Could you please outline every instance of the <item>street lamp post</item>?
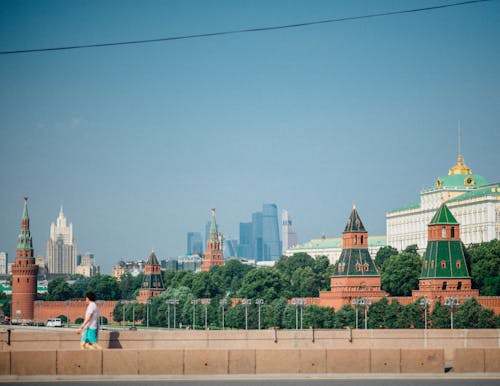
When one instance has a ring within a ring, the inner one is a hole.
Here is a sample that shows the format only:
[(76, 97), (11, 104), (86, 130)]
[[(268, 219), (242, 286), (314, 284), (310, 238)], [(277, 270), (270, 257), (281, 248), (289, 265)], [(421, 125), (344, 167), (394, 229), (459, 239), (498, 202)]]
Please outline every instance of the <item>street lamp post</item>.
[(260, 331), (261, 327), (261, 307), (264, 303), (264, 300), (259, 298), (258, 300), (257, 298), (255, 302), (258, 306), (258, 328)]
[(219, 302), (220, 305), (222, 310), (222, 330), (224, 330), (224, 314), (225, 306), (227, 303), (227, 299), (221, 299)]
[(367, 320), (368, 322), (367, 314), (368, 308), (371, 304), (371, 303), (366, 297), (364, 300), (365, 311), (364, 309), (364, 317), (365, 331), (367, 328)]
[(126, 304), (129, 302), (126, 300), (121, 300), (122, 306), (122, 329), (125, 329), (125, 316)]
[(69, 328), (69, 307), (71, 303), (71, 300), (67, 300), (65, 301), (66, 307), (66, 314), (67, 320), (66, 327)]
[(451, 325), (451, 329), (455, 328), (454, 327), (453, 312), (454, 307), (458, 306), (459, 304), (458, 298), (454, 297), (449, 297), (445, 299), (445, 303), (444, 304), (449, 307), (450, 307), (450, 313)]
[(427, 330), (427, 314), (428, 306), (430, 305), (430, 301), (424, 298), (423, 297), (420, 301), (420, 305), (424, 307), (424, 329)]
[(147, 313), (147, 324), (146, 328), (149, 328), (149, 311), (150, 307), (149, 307), (151, 304), (151, 300), (152, 299), (148, 298), (146, 303)]
[(300, 329), (303, 329), (303, 307), (305, 304), (305, 299), (301, 298), (293, 298), (292, 300), (292, 304), (294, 304), (296, 308), (296, 329), (298, 329), (299, 323), (299, 307), (300, 309)]
[(242, 300), (242, 303), (245, 307), (245, 329), (248, 330), (248, 306), (251, 305), (251, 299), (246, 299), (246, 298)]
[(175, 330), (176, 328), (176, 305), (179, 304), (179, 300), (175, 299), (171, 299), (171, 304), (173, 304), (173, 324)]
[(366, 298), (357, 298), (352, 301), (352, 304), (356, 305), (355, 306), (356, 324), (356, 328), (357, 330), (359, 326), (358, 322), (359, 318), (358, 316), (359, 310), (359, 306), (365, 306), (365, 329), (367, 328), (367, 324), (366, 311), (367, 311), (366, 307), (367, 303), (368, 303)]
[(191, 302), (193, 306), (193, 330), (196, 329), (196, 305), (198, 302), (198, 300), (196, 299), (191, 300)]
[(135, 304), (138, 302), (135, 300), (131, 300), (132, 306), (132, 325), (135, 329)]
[(211, 299), (209, 298), (204, 298), (200, 300), (202, 301), (200, 302), (204, 305), (205, 311), (205, 330), (209, 329), (208, 328), (208, 306), (211, 302)]
[(169, 299), (165, 302), (167, 306), (167, 322), (166, 324), (168, 329), (170, 329), (170, 309), (171, 299)]

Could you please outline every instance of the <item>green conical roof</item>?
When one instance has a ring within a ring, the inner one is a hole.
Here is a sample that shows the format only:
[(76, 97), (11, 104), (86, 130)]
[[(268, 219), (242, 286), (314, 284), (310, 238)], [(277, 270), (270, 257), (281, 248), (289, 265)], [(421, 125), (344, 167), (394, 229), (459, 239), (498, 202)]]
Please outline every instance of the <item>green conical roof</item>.
[(160, 265), (160, 264), (154, 252), (155, 251), (152, 251), (148, 259), (146, 264), (149, 265)]
[(351, 276), (379, 276), (379, 273), (369, 253), (368, 249), (357, 249), (349, 248), (347, 249), (343, 249), (337, 265), (333, 274), (334, 277)]
[(367, 232), (361, 220), (357, 210), (356, 207), (353, 207), (349, 218), (345, 227), (344, 232)]
[(216, 220), (215, 215), (215, 208), (211, 209), (211, 221), (209, 239), (212, 241), (218, 241), (218, 232)]
[(446, 204), (443, 203), (438, 209), (432, 219), (429, 225), (446, 224), (458, 224), (457, 220), (455, 218), (451, 212), (446, 205)]
[(423, 259), (423, 265), (421, 274), (421, 278), (469, 278), (469, 274), (467, 268), (464, 254), (463, 245), (460, 240), (438, 240), (434, 241), (429, 241)]
[(18, 236), (18, 241), (17, 250), (33, 250), (33, 245), (29, 227), (29, 217), (28, 213), (27, 202), (28, 198), (26, 196), (24, 199), (24, 205), (21, 222), (21, 228), (20, 232)]

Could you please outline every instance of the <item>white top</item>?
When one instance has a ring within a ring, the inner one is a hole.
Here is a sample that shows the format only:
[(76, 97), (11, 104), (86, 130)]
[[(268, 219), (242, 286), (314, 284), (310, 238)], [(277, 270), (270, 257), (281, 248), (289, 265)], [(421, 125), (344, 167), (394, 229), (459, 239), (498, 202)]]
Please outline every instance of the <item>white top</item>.
[(86, 310), (86, 315), (91, 315), (87, 328), (97, 329), (98, 328), (98, 324), (99, 312), (97, 305), (95, 302), (90, 302)]

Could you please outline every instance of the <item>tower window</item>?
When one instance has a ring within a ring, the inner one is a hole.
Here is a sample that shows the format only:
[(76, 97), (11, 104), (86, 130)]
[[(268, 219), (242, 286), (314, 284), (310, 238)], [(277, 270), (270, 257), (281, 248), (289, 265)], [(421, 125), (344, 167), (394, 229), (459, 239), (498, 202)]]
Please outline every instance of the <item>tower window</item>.
[(434, 261), (431, 261), (430, 266), (431, 264), (431, 268), (434, 268)]
[(461, 290), (462, 284), (462, 283), (460, 280), (457, 284), (457, 290)]
[(442, 285), (442, 290), (446, 290), (447, 286), (447, 282), (445, 280)]
[(462, 262), (458, 261), (456, 263), (456, 268), (460, 269), (461, 267), (461, 263)]
[(356, 271), (361, 271), (361, 264), (357, 263), (356, 266)]
[(357, 245), (357, 235), (354, 235), (354, 245)]
[(364, 241), (364, 237), (362, 234), (361, 236), (361, 244), (362, 246)]
[(451, 227), (451, 238), (455, 238), (455, 227)]
[(369, 265), (370, 264), (366, 263), (364, 265), (364, 270), (367, 271), (369, 270)]
[(446, 227), (442, 227), (442, 238), (446, 238)]
[(447, 262), (443, 261), (441, 263), (441, 268), (446, 268), (446, 263)]

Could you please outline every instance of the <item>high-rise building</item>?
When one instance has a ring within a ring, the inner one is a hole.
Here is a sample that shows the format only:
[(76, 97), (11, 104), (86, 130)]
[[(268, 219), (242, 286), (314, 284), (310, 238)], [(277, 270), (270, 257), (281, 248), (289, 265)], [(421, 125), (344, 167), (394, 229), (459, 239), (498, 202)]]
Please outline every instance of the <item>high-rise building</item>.
[(7, 274), (8, 260), (8, 256), (7, 252), (0, 252), (0, 275), (5, 275)]
[(201, 232), (188, 232), (187, 235), (187, 254), (190, 255), (197, 254), (201, 256), (203, 252), (203, 241), (202, 237)]
[(223, 238), (222, 234), (218, 230), (217, 225), (215, 217), (215, 209), (212, 209), (211, 212), (212, 216), (210, 229), (209, 238), (201, 267), (201, 271), (209, 271), (213, 266), (220, 265), (224, 265), (223, 248)]
[(82, 275), (86, 277), (90, 277), (97, 276), (100, 272), (100, 267), (95, 264), (95, 259), (94, 254), (87, 252), (86, 254), (77, 256), (77, 261), (78, 263), (76, 269), (76, 273)]
[(240, 240), (238, 250), (238, 256), (262, 261), (276, 260), (281, 257), (282, 249), (279, 233), (279, 227), (277, 211), (277, 206), (274, 204), (264, 204), (262, 212), (256, 212), (252, 214), (252, 223), (240, 223)]
[(15, 263), (11, 265), (12, 275), (12, 311), (11, 315), (12, 319), (19, 321), (33, 320), (34, 312), (34, 304), (37, 294), (37, 281), (38, 267), (35, 263), (33, 244), (29, 226), (29, 218), (27, 204), (27, 197), (25, 197), (21, 225), (21, 229), (18, 238), (18, 242)]
[(262, 214), (262, 233), (264, 248), (264, 260), (278, 260), (282, 255), (282, 247), (280, 239), (278, 214), (277, 205), (273, 204), (264, 204)]
[(71, 274), (75, 273), (76, 269), (77, 243), (73, 236), (73, 231), (72, 224), (67, 225), (67, 221), (65, 216), (61, 207), (56, 223), (51, 223), (50, 236), (47, 245), (47, 256), (49, 273), (54, 274)]
[(240, 223), (239, 230), (239, 238), (238, 253), (238, 257), (243, 258), (254, 258), (253, 245), (253, 224), (250, 222), (246, 223)]
[(282, 250), (283, 254), (289, 248), (298, 244), (298, 240), (297, 235), (292, 226), (292, 218), (289, 214), (287, 210), (283, 210), (282, 213)]

